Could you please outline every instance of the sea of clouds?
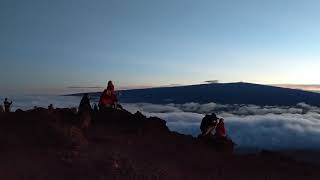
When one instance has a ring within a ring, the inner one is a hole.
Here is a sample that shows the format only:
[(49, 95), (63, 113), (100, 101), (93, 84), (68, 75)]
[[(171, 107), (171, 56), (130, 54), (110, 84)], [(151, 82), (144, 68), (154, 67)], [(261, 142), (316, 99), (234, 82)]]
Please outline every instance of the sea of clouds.
[[(19, 96), (9, 96), (9, 101), (13, 101), (12, 107), (11, 110), (14, 111), (18, 109), (26, 110), (31, 109), (35, 107), (40, 107), (47, 108), (51, 103), (55, 107), (62, 107), (69, 108), (78, 107), (81, 97), (66, 96), (46, 95), (21, 95)], [(4, 97), (0, 97), (1, 105), (4, 100)]]
[(201, 121), (205, 114), (215, 113), (219, 116), (224, 118), (228, 135), (238, 144), (238, 147), (259, 149), (280, 150), (311, 150), (320, 149), (320, 108), (308, 105), (304, 103), (300, 103), (294, 106), (267, 106), (245, 105), (222, 105), (214, 103), (202, 104), (197, 103), (175, 104), (159, 105), (143, 103), (137, 104), (124, 104), (125, 108), (132, 112), (140, 111), (148, 116), (157, 116), (167, 121), (167, 125), (171, 130), (190, 135), (197, 136), (200, 132), (199, 128)]
[[(228, 135), (234, 140), (238, 147), (259, 149), (282, 150), (304, 150), (309, 149), (316, 150), (320, 150), (320, 108), (303, 103), (292, 106), (267, 106), (245, 105), (223, 105), (215, 103), (201, 104), (197, 103), (173, 104), (160, 105), (144, 103), (137, 103), (133, 104), (123, 104), (124, 108), (133, 113), (139, 111), (148, 116), (157, 116), (167, 121), (167, 125), (171, 130), (190, 135), (197, 136), (200, 132), (199, 128), (201, 121), (205, 114), (215, 113), (219, 116), (224, 118)], [(19, 97), (10, 97), (14, 100), (13, 111), (19, 108), (24, 110), (33, 108), (34, 106), (41, 107), (47, 107), (50, 103), (57, 107), (77, 107), (80, 101), (81, 97), (55, 96), (23, 96)]]

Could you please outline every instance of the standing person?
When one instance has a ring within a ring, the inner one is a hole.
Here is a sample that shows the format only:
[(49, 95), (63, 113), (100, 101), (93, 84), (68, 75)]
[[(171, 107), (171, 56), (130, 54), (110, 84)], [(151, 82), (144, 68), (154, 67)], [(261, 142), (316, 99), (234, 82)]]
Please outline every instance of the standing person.
[(90, 99), (88, 93), (85, 93), (83, 96), (79, 105), (79, 112), (87, 110), (91, 112), (92, 108), (91, 110)]
[(118, 100), (113, 83), (112, 81), (109, 81), (107, 87), (102, 94), (99, 101), (99, 106), (100, 110), (106, 108), (117, 108), (117, 104)]
[(3, 104), (4, 102), (5, 112), (10, 112), (10, 109), (13, 102), (12, 101), (10, 102), (9, 103), (8, 98), (5, 98), (5, 102), (4, 100)]
[(4, 112), (4, 110), (2, 105), (0, 105), (0, 113)]

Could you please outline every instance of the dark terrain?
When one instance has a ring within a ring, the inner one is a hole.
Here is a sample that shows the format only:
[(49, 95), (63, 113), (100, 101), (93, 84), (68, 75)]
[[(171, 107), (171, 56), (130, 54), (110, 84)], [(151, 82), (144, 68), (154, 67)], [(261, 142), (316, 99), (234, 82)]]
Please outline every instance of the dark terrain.
[(39, 109), (26, 112), (19, 111), (15, 113), (0, 113), (0, 141), (1, 145), (0, 154), (0, 180), (68, 180), (72, 179), (81, 180), (128, 179), (189, 179), (193, 180), (201, 179), (246, 180), (265, 179), (269, 180), (274, 179), (288, 179), (293, 180), (298, 179), (305, 180), (310, 179), (315, 180), (320, 178), (319, 167), (294, 161), (287, 158), (277, 153), (269, 152), (264, 152), (257, 155), (234, 155), (227, 153), (215, 152), (212, 147), (193, 137), (170, 132), (167, 127), (165, 121), (157, 118), (146, 118), (140, 114), (133, 115), (126, 111), (114, 110), (109, 112), (94, 114), (92, 123), (89, 129), (87, 141), (80, 135), (71, 136), (69, 132), (77, 122), (79, 117), (71, 110), (67, 109), (56, 110), (52, 113), (45, 109)]

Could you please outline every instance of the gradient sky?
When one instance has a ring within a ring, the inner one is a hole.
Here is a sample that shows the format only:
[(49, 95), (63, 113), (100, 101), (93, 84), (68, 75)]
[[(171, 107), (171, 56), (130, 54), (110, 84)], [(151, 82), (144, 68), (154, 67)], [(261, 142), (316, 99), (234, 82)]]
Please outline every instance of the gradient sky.
[(241, 81), (271, 84), (320, 84), (320, 1), (314, 0), (53, 0), (0, 0), (0, 93), (7, 93), (66, 92), (69, 86), (105, 86), (108, 80), (112, 78), (119, 87), (148, 86), (159, 86), (173, 84), (192, 84), (214, 79), (224, 82)]

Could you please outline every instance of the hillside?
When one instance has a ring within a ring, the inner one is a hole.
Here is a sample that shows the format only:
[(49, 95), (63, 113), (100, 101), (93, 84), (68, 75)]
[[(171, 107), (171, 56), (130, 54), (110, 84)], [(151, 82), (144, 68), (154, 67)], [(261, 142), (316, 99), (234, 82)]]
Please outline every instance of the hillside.
[(126, 111), (114, 111), (93, 114), (93, 121), (85, 141), (80, 135), (68, 135), (78, 117), (72, 110), (64, 109), (51, 112), (45, 109), (37, 109), (26, 112), (19, 111), (15, 113), (0, 113), (0, 140), (1, 144), (0, 155), (0, 180), (68, 180), (73, 179), (82, 180), (129, 179), (180, 180), (211, 179), (238, 180), (247, 179), (256, 180), (260, 179), (281, 180), (285, 179), (296, 180), (314, 180), (320, 177), (318, 167), (294, 161), (272, 152), (264, 152), (258, 155), (235, 155), (215, 152), (212, 147), (192, 137), (169, 131), (164, 120), (157, 118), (146, 118), (139, 113), (134, 115)]

